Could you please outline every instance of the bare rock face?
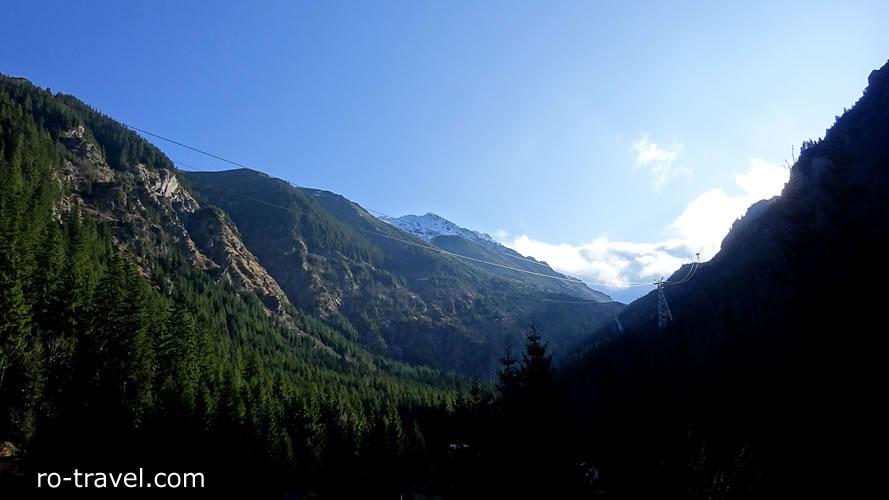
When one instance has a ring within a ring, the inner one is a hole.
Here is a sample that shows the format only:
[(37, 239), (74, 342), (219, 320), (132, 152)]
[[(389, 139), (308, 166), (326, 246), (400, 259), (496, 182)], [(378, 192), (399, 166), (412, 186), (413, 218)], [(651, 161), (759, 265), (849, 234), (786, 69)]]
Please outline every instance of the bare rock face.
[(60, 180), (71, 187), (71, 194), (62, 201), (62, 209), (67, 210), (76, 201), (88, 215), (111, 224), (114, 242), (142, 257), (143, 266), (148, 266), (152, 259), (176, 251), (183, 253), (193, 265), (246, 290), (256, 293), (271, 312), (283, 313), (282, 305), (288, 302), (287, 297), (275, 281), (245, 246), (235, 225), (222, 211), (211, 207), (203, 207), (181, 183), (173, 171), (142, 164), (133, 165), (124, 170), (110, 168), (98, 147), (86, 138), (86, 131), (82, 125), (63, 133), (64, 144), (73, 157), (62, 166)]
[(65, 147), (78, 159), (77, 164), (67, 160), (62, 170), (63, 180), (77, 192), (91, 191), (93, 184), (111, 182), (114, 178), (114, 172), (105, 161), (101, 153), (95, 145), (84, 140), (85, 128), (81, 125), (62, 134)]
[(102, 154), (94, 144), (87, 141), (84, 138), (86, 131), (83, 125), (78, 126), (66, 132), (62, 133), (66, 148), (78, 155), (84, 158), (87, 162), (108, 167), (104, 160)]
[(220, 278), (254, 291), (271, 311), (279, 311), (282, 304), (288, 302), (286, 295), (278, 284), (258, 262), (256, 258), (244, 245), (233, 223), (220, 209), (214, 208), (200, 208), (187, 217), (187, 225), (196, 243), (215, 266), (214, 271)]
[(159, 203), (169, 202), (176, 212), (186, 212), (191, 213), (200, 208), (198, 202), (181, 185), (173, 172), (166, 169), (150, 169), (144, 165), (140, 164), (136, 166), (138, 179), (144, 183), (148, 193), (153, 199)]

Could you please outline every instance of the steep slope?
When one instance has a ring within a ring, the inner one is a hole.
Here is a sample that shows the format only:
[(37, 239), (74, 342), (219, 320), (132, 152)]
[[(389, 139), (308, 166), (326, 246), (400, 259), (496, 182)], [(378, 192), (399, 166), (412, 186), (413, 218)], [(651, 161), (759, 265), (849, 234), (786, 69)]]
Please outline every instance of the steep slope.
[[(878, 477), (862, 448), (877, 439), (885, 414), (873, 399), (886, 373), (873, 335), (882, 299), (871, 287), (876, 244), (889, 240), (889, 140), (889, 64), (871, 74), (863, 97), (818, 142), (806, 141), (781, 196), (755, 204), (732, 228), (714, 259), (701, 265), (689, 282), (664, 289), (674, 320), (665, 330), (657, 331), (657, 297), (655, 291), (629, 305), (619, 316), (624, 333), (613, 323), (600, 332), (599, 341), (565, 371), (563, 381), (572, 391), (587, 431), (584, 442), (612, 489), (628, 496), (673, 496), (684, 487), (687, 495), (705, 497), (780, 497), (830, 489), (846, 496), (869, 486), (866, 477)], [(686, 275), (687, 268), (675, 272), (672, 281)], [(828, 477), (820, 473), (830, 463)]]
[[(256, 293), (272, 311), (279, 312), (288, 299), (280, 287), (239, 240), (237, 227), (222, 213), (212, 208), (203, 208), (179, 182), (175, 168), (166, 158), (144, 157), (135, 152), (130, 163), (125, 163), (126, 151), (122, 147), (119, 156), (109, 156), (110, 166), (100, 150), (101, 141), (110, 139), (98, 123), (95, 115), (85, 114), (85, 125), (96, 125), (98, 132), (88, 132), (84, 124), (60, 132), (62, 141), (70, 156), (65, 160), (60, 180), (67, 189), (62, 202), (66, 208), (75, 204), (95, 218), (109, 223), (116, 244), (130, 249), (143, 260), (146, 273), (151, 273), (153, 259), (166, 255), (172, 250), (183, 252), (194, 266), (210, 272), (214, 276)], [(130, 141), (142, 141), (133, 133), (128, 131)]]
[[(423, 216), (407, 215), (399, 218), (381, 217), (382, 220), (406, 232), (451, 252), (498, 264), (506, 267), (489, 266), (487, 270), (510, 280), (518, 280), (522, 287), (549, 293), (562, 294), (580, 299), (602, 302), (610, 302), (611, 298), (604, 293), (591, 289), (586, 285), (553, 270), (544, 262), (539, 262), (532, 257), (525, 257), (493, 240), (489, 235), (461, 227), (437, 215), (429, 213)], [(504, 267), (518, 268), (533, 273), (565, 279), (555, 280), (546, 277), (512, 271)]]
[[(525, 257), (512, 250), (499, 245), (495, 247), (486, 245), (479, 245), (460, 236), (439, 235), (433, 238), (430, 243), (445, 250), (496, 264), (487, 266), (488, 271), (505, 279), (516, 283), (523, 291), (535, 291), (540, 293), (562, 295), (580, 300), (600, 302), (613, 302), (611, 297), (601, 292), (590, 288), (578, 279), (556, 272), (545, 263), (537, 261), (531, 257)], [(508, 268), (518, 268), (528, 273), (518, 272)]]
[(50, 93), (23, 80), (0, 77), (0, 450), (0, 491), (11, 498), (32, 498), (37, 471), (88, 468), (95, 470), (202, 470), (213, 494), (248, 488), (252, 493), (337, 498), (367, 494), (389, 496), (429, 468), (421, 452), (427, 444), (443, 448), (444, 432), (438, 423), (453, 400), (459, 378), (436, 371), (407, 366), (369, 353), (337, 331), (293, 307), (276, 283), (242, 242), (238, 229), (223, 211), (196, 200), (163, 154), (139, 136), (72, 97)]
[[(293, 187), (288, 183), (254, 171), (244, 169), (227, 171), (185, 174), (200, 198), (225, 210), (242, 230), (245, 243), (277, 280), (293, 303), (352, 335), (376, 351), (398, 359), (471, 373), (488, 374), (504, 343), (519, 338), (532, 315), (552, 310), (545, 301), (570, 298), (552, 284), (553, 293), (527, 288), (524, 273), (509, 271), (511, 277), (495, 267), (449, 256), (430, 247), (426, 242), (377, 219), (356, 204), (334, 193)], [(592, 312), (579, 316), (573, 328), (567, 328), (564, 335), (554, 330), (548, 339), (557, 354), (565, 354), (577, 341), (611, 318), (620, 305), (583, 304)], [(475, 245), (476, 252), (487, 252)]]
[[(506, 269), (496, 266), (458, 259), (454, 263), (463, 265), (495, 280), (490, 287), (484, 282), (468, 280), (488, 297), (493, 297), (502, 315), (491, 318), (493, 326), (512, 335), (517, 331), (523, 332), (531, 318), (535, 318), (545, 329), (549, 346), (559, 360), (585, 339), (601, 325), (607, 324), (625, 305), (611, 300), (608, 296), (583, 285)], [(426, 261), (416, 259), (417, 252), (403, 242), (410, 237), (375, 218), (360, 206), (337, 194), (315, 189), (305, 189), (329, 212), (353, 228), (360, 228), (361, 232), (392, 256), (386, 261), (410, 278), (410, 285), (424, 297), (446, 297), (449, 289), (439, 287), (430, 276)], [(545, 265), (541, 266), (532, 257), (527, 260), (510, 258), (456, 235), (435, 235), (430, 243), (439, 248), (472, 258), (559, 278), (565, 277)], [(497, 345), (493, 354), (493, 358), (499, 358), (501, 345)], [(520, 255), (510, 249), (504, 249), (516, 257)], [(440, 256), (431, 251), (431, 258)]]

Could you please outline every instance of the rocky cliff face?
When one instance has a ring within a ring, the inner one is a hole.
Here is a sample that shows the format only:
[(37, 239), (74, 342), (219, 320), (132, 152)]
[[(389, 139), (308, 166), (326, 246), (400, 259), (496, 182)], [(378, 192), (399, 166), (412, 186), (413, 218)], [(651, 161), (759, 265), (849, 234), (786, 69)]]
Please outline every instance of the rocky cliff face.
[(214, 207), (197, 209), (187, 217), (185, 222), (191, 237), (199, 252), (209, 260), (213, 270), (223, 279), (252, 291), (257, 294), (266, 306), (273, 311), (279, 310), (282, 303), (289, 301), (284, 292), (278, 284), (260, 264), (256, 258), (244, 245), (235, 225), (223, 211)]
[(64, 145), (72, 155), (61, 170), (60, 180), (68, 191), (62, 202), (63, 207), (78, 203), (89, 215), (112, 224), (114, 242), (143, 258), (143, 265), (150, 266), (151, 257), (163, 256), (174, 250), (182, 252), (193, 265), (237, 286), (257, 294), (270, 311), (279, 312), (282, 304), (289, 302), (287, 296), (242, 242), (237, 227), (221, 210), (202, 206), (182, 185), (174, 172), (165, 168), (152, 168), (141, 163), (125, 170), (112, 168), (96, 145), (90, 139), (83, 125), (64, 132)]

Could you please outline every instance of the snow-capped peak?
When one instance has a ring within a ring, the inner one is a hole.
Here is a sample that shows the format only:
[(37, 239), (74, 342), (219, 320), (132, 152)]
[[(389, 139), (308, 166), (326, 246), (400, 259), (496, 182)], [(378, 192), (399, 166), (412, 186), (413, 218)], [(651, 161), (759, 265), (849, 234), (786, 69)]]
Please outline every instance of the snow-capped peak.
[(488, 246), (500, 246), (490, 235), (458, 226), (450, 221), (432, 213), (428, 213), (422, 216), (408, 215), (396, 218), (383, 216), (379, 219), (426, 241), (430, 241), (437, 236), (458, 236), (468, 240)]

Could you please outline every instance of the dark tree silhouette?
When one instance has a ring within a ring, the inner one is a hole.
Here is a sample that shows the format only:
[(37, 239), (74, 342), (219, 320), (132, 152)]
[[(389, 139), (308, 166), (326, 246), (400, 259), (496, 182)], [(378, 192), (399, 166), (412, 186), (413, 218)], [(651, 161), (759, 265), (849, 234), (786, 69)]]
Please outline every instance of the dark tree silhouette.
[(522, 366), (520, 370), (520, 380), (523, 387), (524, 396), (531, 410), (551, 402), (553, 391), (553, 381), (552, 354), (547, 354), (546, 345), (539, 334), (537, 322), (533, 318), (525, 341), (525, 351)]

